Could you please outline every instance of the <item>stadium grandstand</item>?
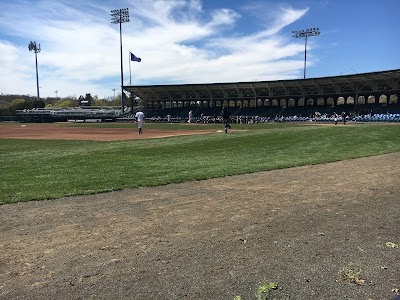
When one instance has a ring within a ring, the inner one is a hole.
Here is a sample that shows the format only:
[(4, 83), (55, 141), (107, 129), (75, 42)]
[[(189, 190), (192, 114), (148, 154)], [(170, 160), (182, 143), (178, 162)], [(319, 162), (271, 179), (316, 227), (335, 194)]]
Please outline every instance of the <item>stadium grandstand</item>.
[(188, 112), (192, 110), (194, 117), (199, 120), (202, 116), (217, 116), (223, 106), (229, 107), (233, 118), (256, 116), (275, 120), (278, 117), (301, 121), (317, 116), (326, 116), (325, 120), (336, 114), (344, 113), (360, 121), (371, 120), (382, 121), (387, 120), (397, 120), (396, 114), (400, 113), (400, 104), (398, 100), (400, 93), (400, 69), (385, 71), (329, 77), (289, 80), (244, 82), (200, 84), (124, 86), (125, 90), (141, 98), (146, 116), (155, 120), (164, 120), (167, 116), (177, 120), (183, 120), (188, 117)]
[(398, 97), (400, 93), (400, 69), (385, 71), (328, 77), (288, 80), (198, 84), (125, 86), (124, 91), (131, 94), (131, 99), (140, 99), (140, 105), (133, 100), (130, 107), (119, 108), (115, 107), (95, 107), (88, 105), (82, 105), (78, 108), (18, 110), (17, 113), (21, 121), (30, 122), (80, 121), (85, 122), (126, 121), (133, 121), (136, 110), (144, 110), (147, 120), (162, 122), (182, 122), (187, 121), (189, 110), (193, 113), (194, 121), (199, 122), (217, 121), (222, 107), (228, 107), (231, 112), (232, 122), (287, 121), (306, 121), (311, 119), (322, 122), (331, 122), (336, 114), (340, 119), (344, 112), (350, 120), (362, 122), (399, 122), (400, 104)]

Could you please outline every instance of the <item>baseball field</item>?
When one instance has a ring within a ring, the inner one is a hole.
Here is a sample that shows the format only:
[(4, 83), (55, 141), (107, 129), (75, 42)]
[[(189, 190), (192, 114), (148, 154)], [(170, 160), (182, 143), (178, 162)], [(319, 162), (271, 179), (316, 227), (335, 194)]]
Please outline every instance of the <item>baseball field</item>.
[(99, 124), (0, 124), (0, 291), (0, 299), (299, 299), (392, 299), (400, 289), (400, 167), (400, 126), (391, 124), (350, 124), (346, 125), (310, 124), (235, 124), (228, 134), (222, 133), (222, 124), (144, 124), (143, 135), (137, 135), (135, 124), (121, 123)]

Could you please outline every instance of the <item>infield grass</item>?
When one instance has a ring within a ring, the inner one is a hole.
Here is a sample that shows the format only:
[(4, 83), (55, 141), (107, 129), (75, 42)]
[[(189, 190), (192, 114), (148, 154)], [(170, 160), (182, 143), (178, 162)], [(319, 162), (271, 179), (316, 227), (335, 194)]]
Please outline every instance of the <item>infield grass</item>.
[[(322, 163), (400, 151), (400, 126), (392, 125), (374, 125), (370, 124), (337, 126), (317, 126), (286, 124), (254, 124), (252, 125), (234, 125), (234, 129), (248, 129), (243, 131), (233, 132), (226, 135), (221, 133), (154, 139), (104, 142), (96, 141), (27, 140), (7, 139), (0, 139), (0, 204), (58, 198), (65, 196), (94, 193), (131, 188), (160, 185), (261, 171), (305, 165)], [(221, 129), (221, 125), (192, 126), (198, 129), (216, 128)], [(193, 125), (156, 124), (151, 126), (184, 126), (185, 131)], [(109, 124), (106, 126), (126, 126), (115, 124)], [(145, 124), (148, 129), (151, 124)]]

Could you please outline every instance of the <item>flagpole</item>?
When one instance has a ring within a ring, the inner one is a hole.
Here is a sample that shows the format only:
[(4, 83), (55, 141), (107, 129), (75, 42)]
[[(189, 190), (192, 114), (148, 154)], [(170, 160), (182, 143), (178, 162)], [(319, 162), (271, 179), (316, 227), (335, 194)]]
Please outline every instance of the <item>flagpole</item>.
[(130, 56), (130, 49), (129, 51), (129, 64), (130, 78), (130, 87), (131, 85), (131, 56), (130, 58), (131, 54)]

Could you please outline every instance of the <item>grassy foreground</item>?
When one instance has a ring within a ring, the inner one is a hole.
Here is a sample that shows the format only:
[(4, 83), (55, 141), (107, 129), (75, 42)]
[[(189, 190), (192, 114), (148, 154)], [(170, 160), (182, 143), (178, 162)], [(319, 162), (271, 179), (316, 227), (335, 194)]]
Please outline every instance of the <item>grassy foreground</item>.
[(73, 195), (93, 193), (146, 186), (151, 186), (217, 177), (312, 164), (317, 164), (347, 159), (400, 151), (400, 126), (386, 125), (311, 126), (278, 124), (280, 125), (255, 125), (241, 126), (250, 130), (230, 133), (226, 135), (219, 133), (158, 139), (104, 142), (88, 141), (30, 140), (0, 139), (0, 204), (56, 198)]

